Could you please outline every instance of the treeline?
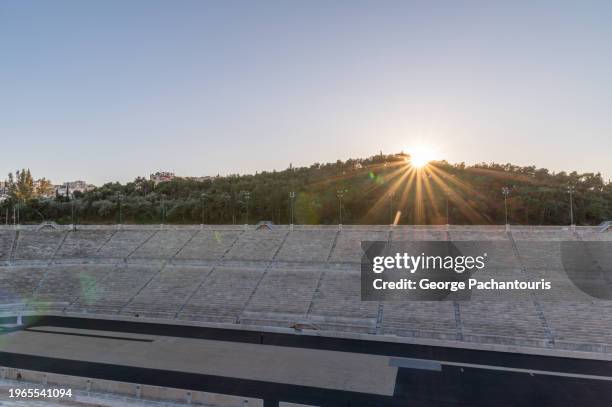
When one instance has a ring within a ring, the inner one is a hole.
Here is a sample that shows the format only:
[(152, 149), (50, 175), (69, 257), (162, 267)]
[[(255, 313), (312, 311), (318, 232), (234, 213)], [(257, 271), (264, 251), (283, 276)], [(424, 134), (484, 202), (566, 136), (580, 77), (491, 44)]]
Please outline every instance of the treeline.
[[(43, 198), (22, 182), (31, 182), (31, 175), (12, 180), (9, 197), (0, 204), (0, 220), (7, 223), (38, 223), (44, 220), (52, 220), (61, 223), (107, 223), (236, 224), (266, 220), (279, 224), (290, 223), (292, 212), (295, 224), (336, 224), (341, 220), (345, 224), (444, 224), (448, 221), (452, 224), (504, 224), (506, 213), (511, 224), (565, 225), (570, 223), (570, 191), (575, 224), (591, 225), (612, 219), (612, 184), (603, 180), (601, 174), (555, 173), (533, 167), (493, 164), (466, 165), (435, 162), (420, 170), (412, 168), (406, 155), (380, 155), (364, 159), (356, 159), (249, 175), (232, 175), (201, 181), (179, 178), (156, 185), (151, 181), (139, 178), (127, 184), (109, 183), (82, 194), (75, 192), (74, 197)], [(510, 188), (505, 205), (502, 191), (504, 187)]]

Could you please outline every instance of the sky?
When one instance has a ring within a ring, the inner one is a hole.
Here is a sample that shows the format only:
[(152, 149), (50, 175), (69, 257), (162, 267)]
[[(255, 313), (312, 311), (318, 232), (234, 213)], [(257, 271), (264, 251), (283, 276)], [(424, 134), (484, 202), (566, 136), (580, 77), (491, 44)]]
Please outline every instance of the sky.
[(557, 171), (602, 172), (607, 180), (612, 174), (612, 1), (369, 1), (167, 1), (145, 0), (54, 1), (0, 0), (0, 179), (19, 168), (30, 168), (35, 178), (45, 177), (57, 183), (81, 178), (97, 185), (111, 181), (125, 182), (161, 170), (186, 176), (249, 173), (374, 155), (380, 152), (393, 153), (428, 146), (437, 159), (466, 163), (493, 162), (533, 165)]

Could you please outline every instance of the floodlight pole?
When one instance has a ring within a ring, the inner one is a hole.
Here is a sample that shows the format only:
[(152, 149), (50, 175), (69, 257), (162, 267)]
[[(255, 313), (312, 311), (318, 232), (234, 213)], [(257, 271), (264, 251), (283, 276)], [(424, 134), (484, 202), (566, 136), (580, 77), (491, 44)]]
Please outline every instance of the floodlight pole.
[(290, 225), (293, 225), (294, 223), (294, 203), (296, 195), (297, 194), (293, 191), (291, 191), (290, 193), (289, 191), (290, 205), (291, 205), (290, 210)]
[(339, 225), (342, 225), (342, 199), (345, 193), (349, 191), (346, 189), (343, 190), (337, 190), (337, 196), (339, 200)]
[(575, 191), (575, 187), (571, 185), (567, 187), (567, 192), (569, 193), (570, 201), (570, 224), (572, 227), (575, 226), (574, 221), (573, 202), (573, 194)]
[(449, 218), (449, 196), (450, 192), (449, 189), (445, 189), (446, 207), (446, 222), (447, 226), (450, 225)]
[(201, 218), (202, 225), (206, 224), (205, 223), (205, 201), (208, 195), (206, 193), (202, 193), (201, 196), (202, 203)]
[(119, 223), (121, 226), (122, 222), (122, 200), (123, 196), (120, 194), (116, 197), (118, 198), (119, 208)]
[(507, 198), (511, 191), (511, 188), (506, 186), (502, 187), (502, 193), (504, 196), (505, 219), (506, 228), (509, 224), (508, 221), (508, 213), (507, 202)]
[(250, 196), (250, 192), (245, 192), (244, 197), (245, 195), (246, 207), (246, 223), (248, 226), (249, 220), (249, 206)]
[(163, 197), (162, 196), (161, 203), (161, 209), (162, 221), (162, 225), (165, 224), (165, 201)]
[(392, 210), (393, 200), (394, 195), (391, 191), (388, 195), (389, 199), (389, 220), (390, 220), (389, 224), (393, 224), (394, 223), (393, 214), (393, 208)]

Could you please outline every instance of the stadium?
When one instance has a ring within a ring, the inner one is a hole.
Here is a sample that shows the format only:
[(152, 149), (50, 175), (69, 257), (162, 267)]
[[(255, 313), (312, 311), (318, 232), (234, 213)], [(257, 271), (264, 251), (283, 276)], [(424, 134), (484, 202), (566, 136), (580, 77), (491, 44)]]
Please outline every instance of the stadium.
[(552, 299), (532, 292), (514, 301), (502, 301), (493, 294), (478, 294), (469, 301), (361, 301), (360, 288), (361, 242), (366, 241), (488, 241), (497, 243), (494, 267), (501, 277), (522, 274), (537, 281), (542, 270), (563, 268), (557, 242), (612, 242), (609, 224), (593, 227), (466, 226), (325, 226), (271, 225), (112, 226), (47, 224), (35, 226), (3, 226), (0, 230), (0, 365), (3, 385), (30, 383), (74, 389), (73, 405), (338, 406), (405, 406), (488, 405), (509, 406), (533, 403), (540, 405), (611, 405), (612, 396), (612, 304), (592, 298), (573, 301), (571, 291)]
[(578, 2), (337, 1), (1, 0), (0, 5), (0, 323), (0, 407), (612, 407), (612, 85), (612, 1)]

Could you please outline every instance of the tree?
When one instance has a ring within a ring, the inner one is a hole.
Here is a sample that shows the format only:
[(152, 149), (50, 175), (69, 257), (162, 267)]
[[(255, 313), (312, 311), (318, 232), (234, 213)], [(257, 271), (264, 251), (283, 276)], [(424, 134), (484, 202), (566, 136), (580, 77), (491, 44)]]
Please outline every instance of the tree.
[(12, 199), (18, 202), (26, 202), (32, 199), (35, 195), (33, 178), (29, 169), (25, 170), (23, 169), (20, 171), (16, 171), (16, 175), (14, 180), (12, 173), (9, 173), (9, 194)]
[[(244, 192), (249, 191), (249, 221), (271, 220), (288, 224), (290, 217), (290, 192), (296, 192), (294, 219), (296, 223), (331, 224), (338, 222), (339, 203), (336, 191), (340, 189), (351, 191), (343, 195), (343, 221), (347, 223), (380, 224), (389, 222), (390, 210), (393, 218), (400, 211), (399, 223), (445, 224), (446, 190), (448, 190), (451, 224), (502, 224), (504, 220), (503, 196), (500, 191), (503, 186), (514, 186), (508, 199), (509, 213), (512, 222), (542, 225), (567, 225), (569, 221), (569, 184), (574, 187), (573, 200), (574, 218), (579, 225), (597, 224), (612, 217), (612, 183), (604, 181), (600, 174), (568, 172), (556, 173), (532, 166), (522, 167), (511, 164), (482, 163), (474, 165), (456, 164), (440, 161), (429, 164), (432, 176), (420, 178), (420, 189), (414, 177), (406, 172), (406, 155), (377, 155), (369, 158), (316, 164), (306, 167), (291, 167), (282, 171), (265, 171), (254, 174), (219, 176), (203, 181), (180, 177), (157, 185), (141, 177), (126, 184), (108, 183), (82, 194), (75, 193), (71, 202), (65, 197), (50, 201), (34, 199), (42, 194), (43, 182), (34, 189), (31, 173), (25, 169), (9, 176), (10, 199), (0, 203), (0, 210), (11, 212), (19, 201), (23, 221), (39, 222), (41, 217), (34, 210), (40, 211), (45, 218), (65, 223), (70, 221), (72, 204), (78, 207), (79, 222), (92, 223), (118, 220), (118, 196), (122, 197), (122, 218), (134, 223), (158, 223), (163, 219), (169, 223), (201, 223), (204, 212), (206, 223), (241, 223), (246, 217), (247, 196)], [(388, 198), (391, 193), (394, 197), (390, 207)]]
[(35, 195), (38, 197), (48, 197), (52, 195), (54, 190), (53, 186), (51, 182), (45, 178), (43, 178), (38, 181), (38, 184), (35, 191)]

